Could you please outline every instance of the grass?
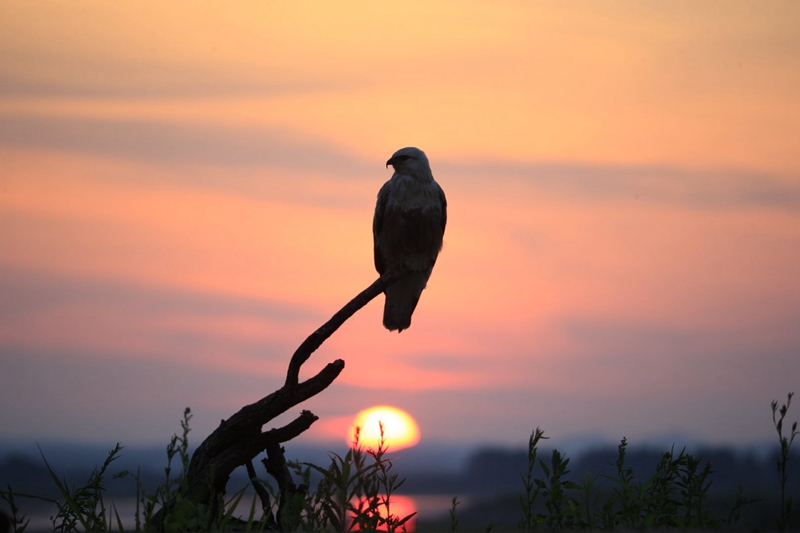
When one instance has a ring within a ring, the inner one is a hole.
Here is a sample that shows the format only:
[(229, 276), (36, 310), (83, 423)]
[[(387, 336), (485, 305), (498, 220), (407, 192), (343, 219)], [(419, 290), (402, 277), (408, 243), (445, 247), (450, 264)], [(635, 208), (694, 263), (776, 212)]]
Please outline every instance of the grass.
[[(306, 462), (301, 465), (323, 474), (315, 493), (305, 504), (304, 513), (299, 520), (305, 530), (316, 531), (331, 529), (337, 531), (366, 530), (404, 531), (408, 523), (417, 513), (401, 517), (391, 513), (392, 495), (405, 483), (392, 470), (392, 460), (385, 457), (386, 450), (383, 424), (380, 428), (381, 438), (377, 449), (364, 451), (358, 444), (359, 429), (356, 430), (356, 445), (343, 457), (331, 452), (331, 464), (326, 469)], [(309, 479), (309, 475), (303, 474), (305, 480)], [(289, 530), (297, 529), (291, 526)]]
[[(543, 497), (546, 513), (535, 515), (533, 508), (535, 497), (522, 500), (523, 521), (520, 530), (532, 531), (542, 527), (548, 530), (577, 529), (646, 529), (666, 527), (705, 529), (720, 526), (720, 521), (711, 518), (703, 505), (711, 483), (709, 477), (712, 472), (708, 461), (701, 467), (702, 461), (683, 451), (676, 455), (673, 449), (663, 454), (652, 476), (640, 483), (636, 483), (633, 469), (625, 466), (627, 440), (623, 438), (618, 448), (616, 476), (605, 476), (602, 480), (588, 474), (582, 483), (566, 480), (570, 460), (557, 450), (553, 450), (549, 464), (542, 460), (538, 463), (545, 476), (533, 479), (535, 486), (534, 495)], [(532, 439), (543, 434), (538, 429)], [(600, 491), (607, 484), (611, 490)], [(535, 448), (528, 455), (535, 457)]]
[[(261, 480), (269, 495), (253, 496), (246, 518), (233, 516), (243, 500), (246, 486), (223, 502), (221, 512), (214, 512), (181, 497), (189, 462), (190, 409), (185, 410), (179, 435), (174, 435), (167, 447), (165, 478), (151, 494), (144, 491), (138, 474), (125, 471), (113, 476), (133, 478), (137, 489), (134, 531), (149, 531), (155, 512), (164, 507), (163, 531), (263, 531), (346, 531), (365, 530), (404, 531), (412, 527), (415, 513), (402, 517), (392, 513), (392, 497), (404, 482), (394, 471), (383, 437), (377, 449), (363, 449), (358, 443), (344, 455), (331, 453), (328, 467), (307, 463), (291, 463), (291, 467), (303, 490), (287, 495), (277, 494), (267, 481)], [(548, 460), (539, 457), (539, 444), (548, 437), (537, 427), (529, 437), (527, 469), (521, 474), (522, 492), (519, 497), (520, 519), (517, 526), (520, 532), (573, 530), (674, 528), (709, 529), (741, 527), (742, 509), (753, 502), (740, 487), (725, 516), (712, 516), (707, 504), (713, 471), (711, 463), (682, 450), (676, 453), (674, 448), (662, 454), (652, 475), (640, 481), (626, 462), (627, 441), (624, 437), (618, 446), (614, 474), (603, 476), (586, 475), (580, 482), (569, 479), (569, 457), (554, 448)], [(42, 453), (42, 459), (61, 497), (57, 500), (16, 493), (10, 486), (0, 492), (0, 498), (8, 504), (10, 532), (24, 532), (30, 524), (17, 505), (18, 498), (32, 498), (52, 503), (56, 511), (51, 519), (53, 532), (92, 531), (126, 531), (114, 504), (106, 504), (104, 480), (123, 448), (118, 443), (109, 453), (101, 467), (94, 470), (83, 485), (70, 487), (65, 479), (59, 478)], [(791, 392), (785, 404), (772, 403), (773, 420), (781, 446), (776, 463), (781, 492), (777, 530), (792, 529), (797, 509), (786, 491), (791, 444), (798, 434), (796, 421), (786, 434), (784, 424), (792, 399)], [(454, 496), (450, 510), (449, 532), (459, 531), (458, 499)], [(312, 471), (320, 477), (315, 489), (311, 490)], [(489, 522), (485, 531), (492, 531), (494, 524)]]

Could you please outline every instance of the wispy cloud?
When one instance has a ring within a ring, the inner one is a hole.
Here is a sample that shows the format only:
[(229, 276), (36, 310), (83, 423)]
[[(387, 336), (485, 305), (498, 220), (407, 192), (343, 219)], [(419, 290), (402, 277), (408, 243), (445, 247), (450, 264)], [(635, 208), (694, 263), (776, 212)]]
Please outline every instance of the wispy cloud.
[[(195, 185), (212, 185), (257, 195), (258, 188), (247, 184), (251, 177), (243, 168), (273, 169), (291, 173), (292, 179), (344, 181), (355, 180), (367, 187), (369, 182), (379, 183), (382, 166), (378, 160), (370, 161), (344, 147), (306, 134), (267, 127), (239, 127), (215, 124), (189, 124), (171, 121), (141, 120), (108, 120), (9, 115), (0, 120), (0, 146), (79, 153), (161, 165), (211, 165), (220, 169), (230, 169), (224, 180), (210, 178), (208, 174), (171, 174), (172, 179)], [(712, 170), (662, 165), (634, 165), (582, 162), (486, 160), (469, 161), (442, 158), (435, 161), (434, 170), (452, 189), (457, 188), (474, 195), (515, 195), (520, 198), (545, 194), (562, 200), (636, 202), (712, 210), (760, 208), (794, 210), (800, 209), (800, 182), (792, 176), (779, 176), (733, 168)], [(262, 174), (260, 180), (268, 183), (274, 175)], [(313, 187), (304, 197), (314, 198)]]
[[(217, 165), (232, 168), (255, 166), (292, 170), (336, 173), (338, 178), (349, 178), (354, 170), (359, 175), (377, 169), (375, 164), (370, 165), (332, 144), (290, 131), (273, 128), (232, 127), (211, 123), (203, 125), (160, 121), (134, 120), (102, 120), (11, 115), (3, 117), (0, 123), (0, 143), (8, 147), (72, 152), (161, 164)], [(341, 173), (340, 169), (347, 169), (350, 173)], [(235, 181), (236, 174), (229, 177)]]
[(292, 340), (322, 321), (321, 313), (293, 302), (180, 289), (176, 287), (137, 284), (122, 280), (64, 276), (59, 274), (1, 267), (0, 294), (4, 294), (0, 306), (0, 344), (9, 352), (43, 351), (53, 353), (83, 353), (87, 358), (111, 354), (116, 359), (151, 357), (188, 362), (193, 366), (216, 368), (218, 372), (240, 374), (245, 367), (260, 368), (259, 373), (283, 372), (283, 360), (293, 351)]
[(515, 190), (523, 196), (545, 193), (563, 199), (604, 202), (608, 201), (654, 203), (702, 210), (762, 208), (774, 208), (792, 210), (800, 209), (800, 181), (793, 176), (779, 176), (733, 168), (712, 170), (659, 165), (633, 165), (566, 161), (560, 162), (524, 162), (499, 160), (495, 161), (457, 162), (443, 161), (436, 167), (455, 177), (467, 178), (466, 186), (475, 191), (480, 186), (504, 187), (510, 192)]
[[(51, 56), (24, 56), (16, 55), (0, 67), (0, 98), (16, 99), (21, 98), (118, 99), (149, 100), (185, 98), (217, 98), (272, 97), (287, 95), (330, 93), (357, 89), (366, 85), (366, 81), (334, 81), (329, 78), (316, 77), (284, 68), (265, 66), (253, 68), (243, 65), (190, 65), (180, 61), (168, 62), (164, 60), (140, 60), (112, 58), (90, 64), (83, 58), (58, 58)], [(50, 75), (42, 77), (42, 73), (50, 71)]]
[(0, 314), (5, 315), (3, 320), (9, 320), (14, 313), (27, 314), (52, 306), (83, 304), (121, 308), (135, 316), (140, 314), (154, 316), (176, 313), (190, 313), (201, 316), (240, 315), (277, 321), (313, 321), (322, 318), (318, 311), (304, 306), (296, 301), (285, 301), (236, 295), (183, 290), (174, 286), (160, 286), (137, 284), (120, 280), (80, 277), (70, 277), (53, 273), (3, 268), (0, 280), (0, 291), (5, 296), (0, 302)]

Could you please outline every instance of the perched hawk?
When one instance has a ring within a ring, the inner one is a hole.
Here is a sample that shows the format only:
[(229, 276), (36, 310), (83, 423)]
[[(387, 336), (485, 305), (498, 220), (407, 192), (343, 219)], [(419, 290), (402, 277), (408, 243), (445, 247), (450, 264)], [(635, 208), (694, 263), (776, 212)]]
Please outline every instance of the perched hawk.
[(446, 199), (443, 191), (434, 179), (425, 152), (413, 147), (399, 149), (387, 162), (387, 167), (393, 165), (395, 172), (379, 191), (373, 223), (374, 257), (376, 269), (381, 275), (396, 265), (403, 265), (410, 270), (408, 274), (386, 289), (383, 325), (390, 331), (407, 329), (410, 325), (412, 314), (426, 285), (442, 246), (446, 220)]

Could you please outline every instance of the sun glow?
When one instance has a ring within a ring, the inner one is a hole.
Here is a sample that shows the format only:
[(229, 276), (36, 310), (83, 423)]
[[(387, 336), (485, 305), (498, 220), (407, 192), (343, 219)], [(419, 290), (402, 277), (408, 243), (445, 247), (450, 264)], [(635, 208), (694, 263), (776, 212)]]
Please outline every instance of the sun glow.
[(417, 422), (406, 412), (392, 406), (376, 406), (363, 410), (357, 414), (348, 432), (347, 439), (348, 446), (353, 447), (357, 438), (359, 444), (366, 448), (378, 449), (381, 439), (381, 425), (383, 430), (384, 447), (394, 451), (416, 445), (420, 439), (420, 431)]
[[(392, 494), (389, 508), (384, 504), (380, 504), (378, 508), (379, 515), (384, 519), (388, 518), (390, 513), (396, 519), (402, 520), (410, 515), (416, 515), (418, 510), (414, 500), (408, 496)], [(369, 498), (364, 497), (360, 498), (354, 498), (351, 502), (354, 508), (362, 508), (370, 506)], [(401, 526), (401, 530), (411, 532), (416, 531), (416, 516), (409, 519), (410, 520)], [(384, 522), (376, 527), (375, 531), (388, 531), (389, 527)], [(351, 530), (356, 531), (361, 530), (358, 524), (352, 524), (354, 516), (351, 516)]]

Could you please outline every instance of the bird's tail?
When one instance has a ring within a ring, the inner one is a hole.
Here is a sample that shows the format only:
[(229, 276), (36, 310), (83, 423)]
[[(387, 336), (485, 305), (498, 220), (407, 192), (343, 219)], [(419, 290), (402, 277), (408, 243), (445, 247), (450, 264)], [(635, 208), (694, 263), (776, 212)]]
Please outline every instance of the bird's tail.
[(411, 272), (390, 286), (385, 291), (385, 301), (383, 321), (384, 327), (391, 331), (398, 330), (399, 333), (410, 326), (412, 315), (429, 278), (431, 272)]

